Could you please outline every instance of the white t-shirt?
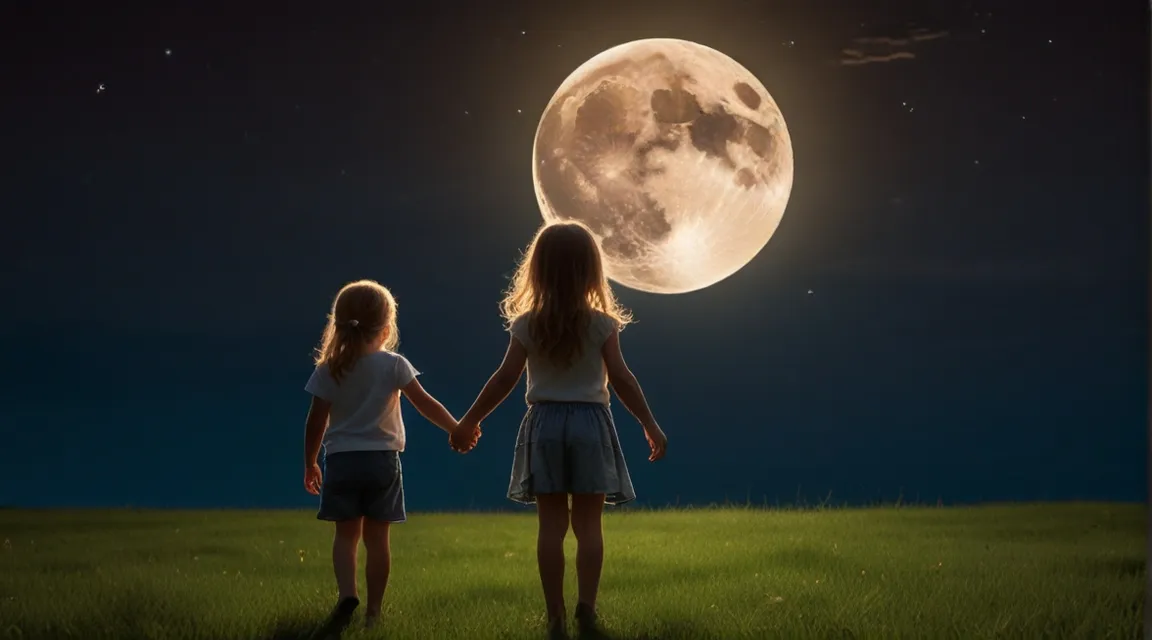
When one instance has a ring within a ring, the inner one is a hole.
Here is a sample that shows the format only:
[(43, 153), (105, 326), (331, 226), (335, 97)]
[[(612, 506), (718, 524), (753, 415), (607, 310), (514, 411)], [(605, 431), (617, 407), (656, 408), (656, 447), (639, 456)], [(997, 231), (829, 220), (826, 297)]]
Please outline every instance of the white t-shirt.
[(331, 403), (329, 424), (323, 443), (327, 454), (348, 451), (404, 451), (406, 436), (400, 408), (400, 390), (420, 374), (405, 357), (395, 353), (382, 351), (364, 355), (346, 372), (338, 385), (332, 377), (326, 364), (317, 366), (304, 388), (310, 393)]
[(529, 331), (529, 314), (517, 318), (509, 328), (510, 332), (527, 350), (527, 403), (550, 401), (557, 402), (587, 402), (608, 405), (610, 401), (607, 374), (601, 350), (606, 340), (617, 327), (615, 320), (602, 312), (594, 312), (585, 333), (581, 352), (569, 367), (557, 367), (536, 348)]

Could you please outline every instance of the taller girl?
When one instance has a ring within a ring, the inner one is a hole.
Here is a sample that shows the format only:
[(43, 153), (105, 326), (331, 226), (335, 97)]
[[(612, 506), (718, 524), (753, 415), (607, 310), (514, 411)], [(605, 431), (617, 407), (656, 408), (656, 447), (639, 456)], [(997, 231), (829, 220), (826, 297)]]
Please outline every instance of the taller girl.
[(618, 304), (605, 277), (599, 245), (587, 227), (574, 221), (543, 226), (533, 241), (501, 306), (510, 336), (505, 358), (452, 435), (453, 446), (462, 452), (471, 448), (479, 436), (479, 424), (510, 394), (527, 366), (527, 410), (517, 436), (508, 497), (515, 502), (538, 505), (538, 564), (552, 637), (564, 636), (566, 619), (563, 591), (564, 560), (563, 545), (570, 524), (577, 541), (578, 602), (574, 616), (582, 632), (596, 630), (595, 606), (603, 559), (601, 517), (604, 503), (619, 505), (636, 498), (609, 406), (609, 382), (620, 400), (643, 427), (651, 452), (648, 460), (655, 461), (665, 454), (666, 438), (651, 413), (638, 382), (623, 360), (618, 333), (630, 320), (629, 313)]

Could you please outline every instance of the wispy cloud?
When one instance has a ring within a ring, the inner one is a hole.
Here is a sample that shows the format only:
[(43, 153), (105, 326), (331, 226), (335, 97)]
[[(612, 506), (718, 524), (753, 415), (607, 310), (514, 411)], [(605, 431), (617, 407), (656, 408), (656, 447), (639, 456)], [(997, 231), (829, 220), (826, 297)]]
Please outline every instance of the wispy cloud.
[(873, 63), (886, 62), (904, 59), (915, 59), (915, 53), (904, 51), (880, 55), (867, 55), (856, 50), (846, 49), (842, 51), (843, 56), (839, 63), (843, 65), (860, 65)]
[(922, 28), (918, 28), (898, 37), (885, 36), (873, 37), (861, 37), (853, 39), (851, 47), (842, 49), (838, 64), (852, 66), (915, 59), (916, 55), (913, 49), (919, 44), (948, 37), (949, 31), (932, 31)]

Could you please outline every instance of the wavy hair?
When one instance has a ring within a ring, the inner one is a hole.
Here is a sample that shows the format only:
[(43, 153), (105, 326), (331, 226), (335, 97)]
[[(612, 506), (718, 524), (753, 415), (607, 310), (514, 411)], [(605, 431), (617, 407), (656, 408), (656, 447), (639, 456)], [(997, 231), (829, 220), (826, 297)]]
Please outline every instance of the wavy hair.
[(546, 224), (539, 230), (520, 261), (501, 305), (501, 314), (510, 327), (519, 317), (528, 315), (529, 332), (537, 346), (549, 360), (558, 366), (568, 366), (580, 355), (585, 333), (594, 312), (604, 313), (616, 322), (619, 329), (632, 322), (631, 313), (618, 303), (605, 274), (600, 247), (590, 229), (578, 221), (563, 221)]

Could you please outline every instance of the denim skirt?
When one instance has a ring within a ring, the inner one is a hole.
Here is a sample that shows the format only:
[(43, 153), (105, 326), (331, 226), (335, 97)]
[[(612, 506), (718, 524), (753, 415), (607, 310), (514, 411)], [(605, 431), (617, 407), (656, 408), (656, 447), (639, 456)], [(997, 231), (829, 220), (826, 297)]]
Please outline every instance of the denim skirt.
[(508, 495), (510, 500), (523, 504), (534, 504), (538, 493), (603, 493), (607, 504), (618, 505), (634, 500), (636, 496), (609, 407), (598, 403), (566, 402), (539, 402), (531, 404), (521, 423), (517, 437)]

